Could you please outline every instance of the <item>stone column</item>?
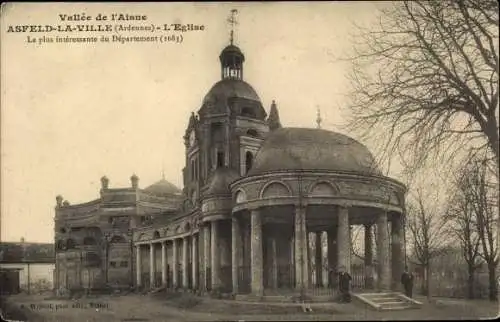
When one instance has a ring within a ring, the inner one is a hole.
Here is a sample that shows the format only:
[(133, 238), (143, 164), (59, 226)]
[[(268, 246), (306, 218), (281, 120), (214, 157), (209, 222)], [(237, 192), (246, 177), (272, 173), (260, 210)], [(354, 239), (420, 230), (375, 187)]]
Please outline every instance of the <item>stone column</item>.
[(173, 253), (172, 256), (172, 260), (173, 280), (173, 287), (174, 289), (178, 287), (179, 286), (178, 275), (178, 239), (173, 239), (172, 242)]
[(290, 286), (292, 286), (296, 284), (296, 275), (295, 271), (296, 267), (295, 254), (295, 239), (293, 231), (290, 240), (290, 263), (289, 261), (290, 269), (290, 278), (292, 279), (291, 283), (294, 283)]
[(241, 253), (242, 246), (241, 239), (241, 233), (238, 218), (234, 217), (232, 219), (232, 229), (231, 233), (232, 243), (231, 247), (232, 253), (232, 288), (234, 294), (238, 294), (239, 288), (238, 290), (239, 278), (239, 261)]
[(315, 257), (316, 279), (316, 285), (319, 287), (323, 286), (323, 271), (322, 258), (323, 260), (322, 251), (322, 233), (321, 231), (319, 232), (315, 232), (316, 241), (315, 242)]
[(402, 225), (402, 216), (399, 214), (394, 214), (392, 221), (391, 237), (392, 243), (392, 288), (395, 290), (399, 290), (401, 286), (400, 279), (404, 269), (404, 265), (405, 261), (403, 251), (403, 238), (404, 240)]
[(189, 273), (188, 266), (188, 250), (189, 238), (185, 236), (182, 240), (182, 284), (183, 288), (187, 289), (189, 286), (189, 281), (188, 277)]
[(328, 277), (329, 285), (332, 288), (337, 286), (337, 267), (338, 263), (337, 256), (337, 228), (332, 228), (327, 233), (327, 240), (328, 246), (327, 250), (328, 254), (329, 278)]
[(350, 265), (350, 233), (349, 222), (348, 207), (339, 207), (338, 214), (337, 240), (338, 256), (337, 254), (338, 264), (338, 272), (343, 268), (345, 271), (350, 273), (351, 268)]
[(365, 224), (364, 227), (365, 228), (364, 233), (364, 254), (365, 258), (364, 262), (365, 268), (365, 288), (371, 289), (374, 287), (373, 264), (373, 256), (372, 233), (372, 224)]
[(218, 246), (219, 240), (219, 230), (218, 232), (219, 224), (217, 221), (212, 221), (211, 224), (211, 277), (212, 289), (216, 289), (216, 288), (221, 286), (220, 275), (220, 265), (221, 267), (220, 258), (220, 251)]
[(295, 274), (296, 288), (298, 289), (307, 288), (308, 284), (308, 262), (307, 241), (306, 218), (306, 206), (295, 206), (295, 246)]
[(136, 283), (137, 287), (141, 287), (142, 285), (142, 272), (141, 249), (141, 245), (137, 245), (136, 248)]
[(387, 212), (384, 211), (378, 215), (377, 220), (377, 249), (378, 271), (378, 290), (389, 290), (391, 285), (391, 270), (389, 256), (389, 236), (388, 227)]
[(193, 234), (192, 237), (192, 288), (197, 290), (198, 286), (198, 278), (199, 266), (198, 245), (199, 247), (198, 238), (198, 234)]
[(150, 287), (151, 289), (155, 287), (155, 275), (156, 267), (154, 249), (155, 251), (155, 245), (154, 243), (150, 243)]
[(165, 288), (167, 284), (167, 262), (166, 245), (166, 241), (162, 241), (161, 246), (161, 257), (162, 277), (162, 284)]
[(274, 290), (278, 288), (278, 267), (277, 248), (276, 237), (272, 237), (270, 241), (271, 267), (271, 286)]
[(262, 230), (262, 226), (261, 215), (258, 209), (252, 209), (251, 212), (251, 279), (251, 290), (255, 295), (262, 296), (264, 288), (263, 281), (263, 257)]
[(210, 240), (211, 242), (210, 232), (210, 226), (208, 225), (204, 225), (203, 228), (203, 250), (204, 256), (203, 260), (204, 266), (204, 274), (203, 287), (204, 291), (208, 291), (209, 284), (208, 282), (211, 277), (211, 274), (209, 274), (209, 270), (211, 266), (211, 247)]

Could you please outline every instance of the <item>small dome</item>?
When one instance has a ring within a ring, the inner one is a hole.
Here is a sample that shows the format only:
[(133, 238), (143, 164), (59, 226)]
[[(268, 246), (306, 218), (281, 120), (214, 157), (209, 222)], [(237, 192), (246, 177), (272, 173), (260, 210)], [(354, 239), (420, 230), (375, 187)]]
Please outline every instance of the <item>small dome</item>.
[(213, 195), (230, 195), (231, 193), (229, 186), (230, 184), (240, 177), (238, 173), (234, 170), (226, 167), (220, 167), (215, 170), (210, 180), (209, 186), (206, 192), (206, 196)]
[(244, 57), (243, 53), (240, 48), (236, 46), (231, 44), (231, 45), (226, 46), (222, 51), (220, 55), (220, 58), (221, 60), (226, 57), (233, 55), (240, 56), (244, 61)]
[(379, 175), (381, 174), (371, 153), (364, 145), (349, 137), (339, 133), (321, 129), (297, 128), (281, 128), (276, 130), (265, 140), (256, 156), (254, 163), (248, 175), (256, 175), (271, 172), (286, 170), (305, 170), (351, 172)]
[(258, 95), (251, 85), (242, 80), (236, 79), (224, 79), (213, 85), (213, 86), (206, 95), (202, 103), (208, 103), (206, 102), (211, 101), (215, 103), (219, 101), (225, 101), (229, 98), (235, 97), (240, 98), (256, 101), (260, 103), (261, 101)]
[(167, 195), (178, 194), (181, 192), (180, 189), (173, 184), (168, 181), (164, 179), (161, 180), (145, 188), (143, 191), (151, 194), (158, 195)]

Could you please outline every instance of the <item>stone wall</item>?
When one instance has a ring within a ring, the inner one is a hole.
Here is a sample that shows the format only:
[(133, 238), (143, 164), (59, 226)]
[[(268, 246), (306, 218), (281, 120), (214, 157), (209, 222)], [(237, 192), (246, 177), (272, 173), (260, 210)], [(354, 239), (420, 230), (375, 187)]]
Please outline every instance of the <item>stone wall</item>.
[(0, 264), (0, 268), (10, 268), (8, 269), (16, 268), (20, 269), (19, 276), (20, 290), (27, 291), (29, 287), (31, 292), (35, 292), (39, 290), (49, 290), (54, 288), (54, 274), (55, 264), (21, 263), (18, 264), (14, 263), (10, 263), (6, 264)]

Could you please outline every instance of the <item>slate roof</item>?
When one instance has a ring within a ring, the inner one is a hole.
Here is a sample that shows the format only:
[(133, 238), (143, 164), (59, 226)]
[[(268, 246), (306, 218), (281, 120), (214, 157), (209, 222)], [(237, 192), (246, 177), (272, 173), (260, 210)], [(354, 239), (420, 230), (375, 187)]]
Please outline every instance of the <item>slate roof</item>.
[(173, 184), (168, 181), (164, 179), (161, 180), (149, 186), (142, 190), (148, 193), (160, 196), (177, 194), (181, 192), (181, 190)]
[(253, 87), (245, 81), (237, 79), (224, 79), (213, 85), (213, 86), (206, 95), (203, 102), (212, 101), (224, 101), (231, 97), (235, 97), (247, 99), (260, 102), (261, 101), (257, 93)]
[(321, 171), (321, 170), (380, 175), (381, 174), (371, 153), (364, 145), (346, 135), (322, 129), (300, 128), (280, 128), (272, 132), (262, 145), (255, 158), (254, 163), (248, 175), (255, 175), (286, 170), (310, 170)]

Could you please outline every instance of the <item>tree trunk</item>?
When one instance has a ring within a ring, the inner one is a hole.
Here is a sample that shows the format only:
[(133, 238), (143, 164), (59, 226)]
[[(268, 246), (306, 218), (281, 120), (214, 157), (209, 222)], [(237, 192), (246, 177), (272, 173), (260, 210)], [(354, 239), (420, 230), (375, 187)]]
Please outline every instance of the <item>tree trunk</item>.
[(474, 297), (474, 267), (473, 267), (470, 265), (469, 264), (468, 271), (467, 290), (467, 298), (469, 299), (473, 299)]
[(498, 287), (497, 289), (496, 271), (496, 267), (495, 263), (488, 263), (489, 284), (489, 298), (492, 302), (497, 300), (497, 293)]
[(423, 265), (422, 268), (422, 276), (423, 278), (421, 280), (421, 292), (423, 296), (427, 295), (426, 289), (427, 271), (425, 267)]
[(426, 274), (425, 272), (426, 280), (425, 278), (426, 288), (426, 295), (428, 299), (431, 297), (430, 287), (430, 283), (431, 275), (430, 265), (428, 264), (425, 269)]

